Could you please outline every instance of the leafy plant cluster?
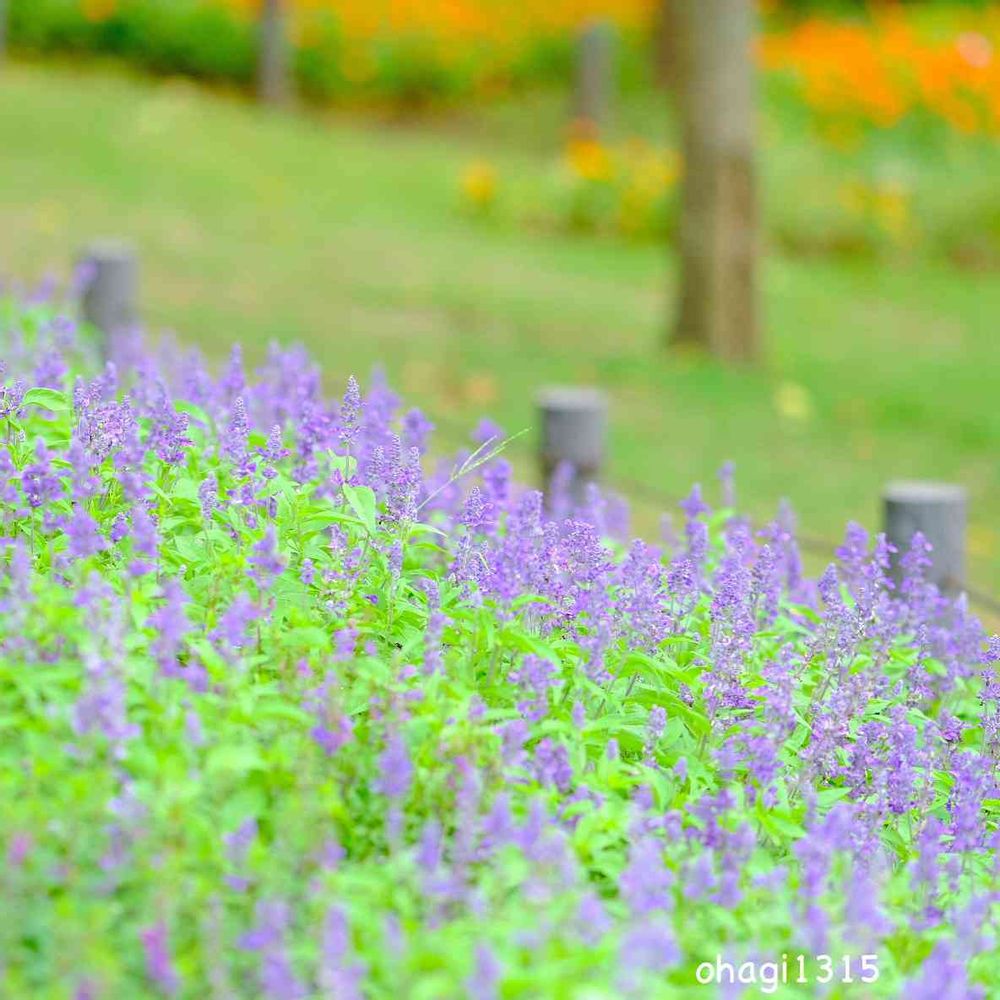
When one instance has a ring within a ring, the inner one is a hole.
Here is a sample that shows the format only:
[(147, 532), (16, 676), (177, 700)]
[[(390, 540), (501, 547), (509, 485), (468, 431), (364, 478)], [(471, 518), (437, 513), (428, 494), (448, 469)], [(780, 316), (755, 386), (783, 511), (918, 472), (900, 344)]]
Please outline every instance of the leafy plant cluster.
[[(929, 259), (973, 270), (992, 270), (1000, 266), (1000, 200), (995, 185), (980, 184), (978, 178), (991, 176), (989, 163), (996, 164), (996, 150), (971, 139), (941, 142), (928, 136), (903, 138), (903, 129), (869, 138), (859, 149), (833, 150), (823, 142), (803, 143), (804, 122), (796, 122), (797, 98), (772, 87), (766, 144), (761, 160), (765, 232), (769, 246), (790, 256), (895, 262)], [(683, 163), (677, 150), (634, 137), (625, 143), (608, 143), (595, 138), (570, 138), (560, 159), (545, 171), (506, 173), (482, 158), (469, 165), (459, 178), (461, 209), (469, 216), (486, 222), (511, 224), (530, 231), (640, 243), (660, 243), (676, 239), (680, 216)], [(946, 176), (956, 169), (973, 179), (959, 189), (947, 185)], [(798, 192), (794, 202), (786, 197), (790, 185)]]
[[(568, 79), (572, 76), (574, 39), (583, 11), (577, 2), (537, 2), (522, 13), (502, 3), (464, 10), (461, 5), (442, 3), (435, 8), (361, 0), (339, 0), (333, 3), (290, 3), (291, 66), (299, 92), (308, 99), (323, 102), (350, 100), (406, 107), (500, 93), (520, 86)], [(11, 41), (24, 52), (91, 54), (113, 57), (153, 73), (174, 74), (246, 87), (253, 81), (258, 41), (259, 0), (11, 0)], [(621, 64), (627, 78), (634, 77), (644, 53), (635, 21), (643, 0), (619, 0), (621, 25), (627, 37)]]
[[(355, 380), (332, 402), (303, 352), (273, 347), (257, 373), (247, 374), (238, 348), (217, 376), (195, 354), (120, 336), (102, 368), (88, 332), (51, 302), (32, 295), (0, 302), (4, 368), (0, 405), (0, 845), (0, 994), (36, 998), (653, 998), (715, 995), (695, 980), (701, 962), (777, 960), (783, 954), (878, 955), (877, 982), (827, 987), (829, 996), (985, 997), (1000, 977), (997, 943), (1000, 689), (994, 668), (1000, 649), (964, 605), (925, 582), (927, 544), (917, 537), (892, 580), (888, 544), (851, 524), (835, 561), (816, 581), (803, 574), (789, 511), (758, 532), (733, 509), (731, 469), (723, 469), (721, 505), (712, 510), (696, 486), (660, 544), (625, 539), (622, 510), (594, 490), (578, 508), (558, 483), (548, 499), (514, 482), (497, 427), (480, 426), (463, 454), (434, 460), (429, 422), (376, 377), (363, 394)], [(820, 986), (783, 984), (781, 996), (817, 996)]]

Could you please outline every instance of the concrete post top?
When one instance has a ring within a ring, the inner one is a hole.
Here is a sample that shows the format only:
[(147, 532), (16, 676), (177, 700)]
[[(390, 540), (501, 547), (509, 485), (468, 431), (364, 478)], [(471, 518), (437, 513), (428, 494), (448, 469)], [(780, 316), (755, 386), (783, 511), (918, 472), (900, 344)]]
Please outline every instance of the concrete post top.
[(125, 240), (110, 238), (103, 238), (91, 241), (83, 248), (81, 256), (90, 259), (103, 262), (130, 262), (134, 260), (136, 255), (134, 246)]
[(956, 484), (933, 481), (913, 480), (896, 480), (887, 483), (883, 491), (883, 497), (886, 501), (895, 502), (938, 503), (948, 504), (966, 502), (967, 492), (965, 488)]
[(606, 411), (608, 407), (607, 395), (599, 389), (588, 387), (562, 386), (548, 386), (539, 390), (536, 396), (537, 405), (545, 410), (568, 411)]

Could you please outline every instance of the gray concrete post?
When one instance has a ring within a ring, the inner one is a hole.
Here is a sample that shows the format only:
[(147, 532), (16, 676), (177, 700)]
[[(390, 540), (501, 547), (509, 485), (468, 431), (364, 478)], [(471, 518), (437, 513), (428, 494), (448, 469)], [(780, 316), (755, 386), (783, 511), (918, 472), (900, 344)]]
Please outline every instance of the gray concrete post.
[(289, 68), (289, 40), (287, 34), (285, 0), (264, 0), (259, 24), (259, 46), (257, 75), (258, 95), (261, 101), (268, 104), (279, 105), (287, 102), (290, 95)]
[(587, 483), (599, 481), (605, 459), (606, 447), (608, 402), (605, 394), (596, 389), (581, 387), (554, 387), (543, 388), (535, 398), (540, 421), (539, 460), (544, 489), (549, 492), (555, 471), (564, 464), (571, 466), (573, 471), (569, 493), (576, 504), (584, 501)]
[(133, 326), (138, 320), (138, 261), (135, 251), (129, 244), (118, 241), (102, 240), (89, 244), (80, 256), (80, 265), (85, 276), (81, 292), (81, 317), (102, 333), (104, 342), (102, 348), (106, 355), (108, 339), (115, 333)]
[(884, 514), (884, 528), (887, 538), (898, 550), (893, 559), (893, 576), (899, 577), (899, 560), (908, 549), (914, 532), (920, 531), (932, 546), (930, 557), (933, 563), (927, 578), (943, 590), (953, 593), (961, 589), (965, 582), (965, 543), (967, 516), (967, 498), (965, 489), (958, 485), (925, 481), (897, 481), (887, 484), (883, 492)]
[(614, 28), (607, 20), (593, 20), (586, 25), (579, 36), (577, 65), (573, 107), (574, 123), (597, 134), (608, 127), (614, 84), (615, 40)]

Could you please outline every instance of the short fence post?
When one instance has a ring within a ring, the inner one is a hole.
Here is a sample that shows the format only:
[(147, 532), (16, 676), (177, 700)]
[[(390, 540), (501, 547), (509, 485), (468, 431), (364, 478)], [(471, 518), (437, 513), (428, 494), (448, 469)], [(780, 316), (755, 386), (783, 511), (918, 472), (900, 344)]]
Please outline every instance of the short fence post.
[(605, 458), (608, 404), (606, 396), (598, 390), (580, 387), (547, 387), (538, 392), (536, 403), (541, 425), (539, 456), (543, 485), (548, 501), (556, 471), (566, 465), (572, 470), (567, 490), (575, 504), (584, 502), (587, 484), (599, 481)]
[(134, 325), (138, 319), (138, 261), (135, 251), (128, 243), (105, 240), (89, 244), (79, 258), (82, 276), (81, 299), (81, 318), (102, 333), (102, 350), (106, 357), (111, 336)]
[(883, 492), (885, 534), (889, 542), (898, 550), (893, 559), (893, 575), (898, 581), (900, 574), (900, 559), (908, 551), (914, 532), (921, 532), (933, 548), (930, 554), (932, 565), (928, 573), (928, 579), (946, 592), (955, 593), (965, 584), (965, 542), (967, 515), (967, 498), (965, 488), (952, 484), (923, 481), (898, 481), (887, 484)]
[(594, 137), (607, 128), (614, 83), (614, 60), (615, 38), (613, 26), (606, 20), (594, 20), (585, 25), (579, 37), (577, 65), (573, 109), (574, 125), (585, 135)]
[(290, 93), (289, 74), (289, 44), (285, 19), (285, 0), (263, 0), (259, 29), (259, 45), (257, 79), (259, 99), (266, 104), (279, 105), (287, 101)]

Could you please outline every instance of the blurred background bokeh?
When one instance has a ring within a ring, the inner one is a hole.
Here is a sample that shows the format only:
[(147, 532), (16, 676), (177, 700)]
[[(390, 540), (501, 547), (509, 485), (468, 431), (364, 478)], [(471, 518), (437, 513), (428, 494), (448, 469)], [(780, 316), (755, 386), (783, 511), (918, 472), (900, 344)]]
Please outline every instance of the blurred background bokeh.
[[(70, 272), (78, 248), (95, 235), (124, 236), (141, 254), (143, 319), (220, 359), (239, 340), (254, 363), (272, 339), (303, 342), (322, 365), (331, 392), (380, 363), (397, 389), (426, 410), (445, 443), (456, 447), (485, 414), (513, 433), (534, 424), (534, 391), (547, 382), (599, 385), (610, 395), (612, 416), (607, 481), (632, 502), (639, 531), (656, 532), (659, 512), (734, 460), (740, 506), (763, 521), (788, 496), (807, 539), (836, 541), (850, 517), (877, 528), (880, 490), (891, 477), (948, 479), (969, 489), (969, 578), (984, 591), (1000, 590), (1000, 5), (968, 2), (760, 2), (754, 11), (755, 157), (759, 196), (759, 350), (751, 363), (731, 364), (707, 352), (669, 343), (680, 291), (678, 239), (685, 166), (677, 90), (682, 34), (668, 0), (166, 0), (0, 0), (7, 35), (0, 79), (0, 275), (26, 286)], [(580, 115), (581, 39), (599, 28), (607, 64), (592, 116)], [(261, 81), (262, 22), (286, 40)], [(529, 438), (511, 448), (526, 477), (532, 474)]]

